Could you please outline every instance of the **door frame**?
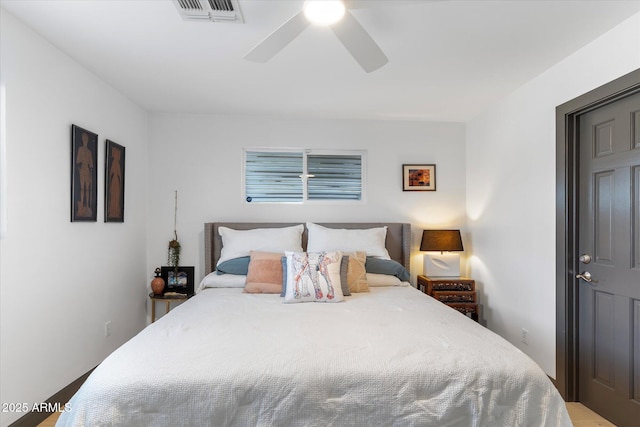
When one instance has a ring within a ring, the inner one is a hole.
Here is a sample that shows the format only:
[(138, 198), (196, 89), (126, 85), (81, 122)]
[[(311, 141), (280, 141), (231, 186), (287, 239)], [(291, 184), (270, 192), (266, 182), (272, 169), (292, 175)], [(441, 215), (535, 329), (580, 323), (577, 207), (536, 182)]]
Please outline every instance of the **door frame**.
[(577, 303), (578, 281), (575, 277), (578, 263), (578, 247), (579, 191), (578, 119), (580, 115), (640, 91), (640, 68), (615, 80), (563, 104), (556, 108), (556, 379), (555, 384), (565, 401), (578, 401), (578, 316)]

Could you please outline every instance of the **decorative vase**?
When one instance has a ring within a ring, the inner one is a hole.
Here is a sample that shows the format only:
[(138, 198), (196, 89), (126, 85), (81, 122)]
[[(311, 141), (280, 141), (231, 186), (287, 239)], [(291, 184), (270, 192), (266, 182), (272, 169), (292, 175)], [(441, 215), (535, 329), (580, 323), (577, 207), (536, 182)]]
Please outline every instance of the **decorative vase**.
[(163, 291), (165, 286), (165, 282), (163, 278), (159, 276), (161, 271), (160, 268), (156, 268), (155, 271), (156, 276), (155, 277), (151, 282), (151, 288), (152, 290), (155, 295), (161, 295)]

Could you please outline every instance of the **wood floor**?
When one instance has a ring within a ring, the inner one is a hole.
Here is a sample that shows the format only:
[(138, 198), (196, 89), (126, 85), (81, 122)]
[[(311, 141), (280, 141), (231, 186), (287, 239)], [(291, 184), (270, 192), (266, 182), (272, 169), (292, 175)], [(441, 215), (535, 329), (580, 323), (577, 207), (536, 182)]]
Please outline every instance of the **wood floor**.
[(600, 426), (615, 427), (615, 425), (594, 412), (580, 403), (576, 402), (572, 402), (570, 403), (566, 403), (567, 408), (574, 427), (593, 427)]
[(54, 427), (57, 420), (60, 415), (60, 413), (54, 413), (36, 427)]
[[(586, 407), (579, 403), (567, 403), (567, 408), (574, 427), (615, 427), (615, 425), (611, 423)], [(37, 427), (54, 427), (59, 415), (58, 413), (52, 415), (40, 424)]]

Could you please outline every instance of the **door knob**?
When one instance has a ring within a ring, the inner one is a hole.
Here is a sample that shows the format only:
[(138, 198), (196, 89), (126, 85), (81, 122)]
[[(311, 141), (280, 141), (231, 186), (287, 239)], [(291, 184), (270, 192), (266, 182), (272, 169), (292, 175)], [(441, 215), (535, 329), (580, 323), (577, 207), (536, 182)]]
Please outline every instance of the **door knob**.
[(586, 271), (583, 271), (585, 272), (576, 275), (576, 278), (581, 279), (588, 283), (597, 283), (597, 281), (592, 279), (592, 276), (590, 272)]
[(592, 260), (591, 256), (587, 254), (583, 254), (579, 257), (579, 261), (585, 264), (589, 264)]

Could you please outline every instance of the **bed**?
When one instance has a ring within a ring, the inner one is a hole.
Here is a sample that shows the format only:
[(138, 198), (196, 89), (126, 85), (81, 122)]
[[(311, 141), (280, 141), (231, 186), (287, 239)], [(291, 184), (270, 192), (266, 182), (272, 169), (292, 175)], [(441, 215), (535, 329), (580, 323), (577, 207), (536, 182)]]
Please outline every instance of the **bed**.
[[(57, 426), (374, 426), (571, 426), (563, 400), (545, 374), (533, 361), (509, 343), (467, 317), (429, 297), (397, 278), (387, 280), (385, 273), (365, 273), (372, 278), (368, 292), (350, 292), (335, 288), (335, 300), (342, 291), (342, 301), (325, 303), (288, 301), (299, 287), (292, 285), (296, 251), (286, 251), (280, 259), (285, 284), (283, 293), (244, 293), (241, 286), (202, 285), (198, 294), (140, 332), (101, 363), (70, 401), (70, 411), (61, 414)], [(408, 268), (411, 233), (409, 224), (387, 223), (318, 224), (332, 230), (385, 230), (384, 243), (390, 261)], [(299, 224), (270, 223), (206, 223), (205, 232), (206, 279), (219, 276), (213, 271), (225, 256), (223, 230), (246, 231), (290, 228)], [(311, 261), (311, 245), (319, 241), (303, 226), (301, 246)], [(351, 258), (342, 250), (342, 276)], [(354, 233), (342, 244), (362, 244)]]

